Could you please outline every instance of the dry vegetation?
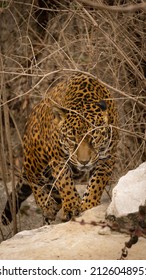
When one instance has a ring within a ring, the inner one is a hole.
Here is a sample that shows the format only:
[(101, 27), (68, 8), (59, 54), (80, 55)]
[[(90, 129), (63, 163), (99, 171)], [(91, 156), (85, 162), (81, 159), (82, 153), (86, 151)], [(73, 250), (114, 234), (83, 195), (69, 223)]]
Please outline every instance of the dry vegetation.
[[(0, 0), (0, 44), (1, 48), (0, 55), (0, 77), (1, 81), (0, 114), (0, 159), (1, 163), (0, 178), (3, 183), (1, 189), (1, 205), (3, 206), (5, 202), (5, 191), (8, 196), (7, 182), (10, 182), (14, 192), (15, 182), (20, 171), (22, 152), (22, 137), (25, 123), (28, 115), (33, 105), (45, 94), (46, 90), (60, 78), (75, 71), (88, 72), (97, 77), (112, 91), (116, 100), (119, 111), (119, 124), (120, 136), (118, 162), (116, 173), (117, 178), (123, 174), (128, 170), (137, 166), (146, 159), (146, 94), (145, 94), (146, 82), (145, 78), (146, 72), (146, 34), (144, 29), (146, 20), (146, 4), (142, 1), (135, 0), (129, 1), (120, 0), (74, 1), (64, 0), (60, 1), (38, 0), (4, 0)], [(16, 233), (16, 222), (14, 220), (13, 233)], [(1, 234), (3, 237), (3, 229), (1, 226)]]

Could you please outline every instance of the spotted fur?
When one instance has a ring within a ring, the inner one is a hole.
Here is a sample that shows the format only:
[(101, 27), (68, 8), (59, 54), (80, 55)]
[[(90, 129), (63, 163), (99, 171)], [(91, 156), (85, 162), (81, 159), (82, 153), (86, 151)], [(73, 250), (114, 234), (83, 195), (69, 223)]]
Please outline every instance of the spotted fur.
[[(46, 220), (50, 221), (54, 220), (58, 211), (62, 208), (64, 220), (67, 220), (76, 215), (99, 204), (103, 191), (111, 176), (115, 161), (117, 141), (118, 137), (116, 128), (117, 122), (117, 115), (115, 103), (109, 91), (96, 79), (90, 76), (81, 74), (76, 74), (60, 83), (48, 91), (43, 100), (35, 107), (28, 120), (23, 140), (24, 146), (24, 158), (22, 170), (23, 179), (18, 182), (16, 189), (18, 203), (17, 212), (20, 207), (21, 203), (33, 192), (36, 202), (42, 210)], [(79, 195), (76, 189), (76, 180), (81, 181), (84, 177), (88, 178), (87, 187), (82, 199)], [(12, 220), (8, 201), (1, 219), (5, 225)]]

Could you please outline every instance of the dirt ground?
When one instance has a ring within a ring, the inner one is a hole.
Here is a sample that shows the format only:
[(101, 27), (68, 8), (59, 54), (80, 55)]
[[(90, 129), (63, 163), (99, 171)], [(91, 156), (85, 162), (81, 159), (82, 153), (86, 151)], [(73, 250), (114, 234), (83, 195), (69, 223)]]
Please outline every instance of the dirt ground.
[[(21, 208), (21, 210), (17, 216), (18, 218), (18, 231), (28, 230), (37, 228), (43, 225), (43, 220), (40, 209), (37, 206), (34, 200), (34, 198), (32, 194), (23, 204)], [(4, 226), (0, 223), (1, 234), (0, 235), (0, 242), (9, 238), (12, 236), (12, 224), (8, 225), (9, 226)], [(0, 182), (0, 216), (4, 208), (7, 198), (6, 199), (6, 194), (4, 190), (4, 187), (2, 182)], [(11, 183), (9, 183), (9, 189), (11, 189)]]

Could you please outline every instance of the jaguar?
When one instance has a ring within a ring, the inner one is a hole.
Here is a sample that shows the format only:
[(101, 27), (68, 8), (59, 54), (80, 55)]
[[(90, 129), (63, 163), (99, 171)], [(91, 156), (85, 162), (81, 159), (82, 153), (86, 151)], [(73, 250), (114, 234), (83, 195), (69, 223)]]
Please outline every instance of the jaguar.
[[(117, 126), (117, 107), (114, 99), (109, 91), (98, 79), (91, 75), (80, 73), (76, 73), (59, 82), (48, 91), (39, 103), (35, 106), (30, 115), (27, 122), (23, 139), (23, 153), (22, 176), (19, 180), (16, 186), (16, 213), (20, 208), (21, 204), (32, 192), (38, 206), (42, 209), (43, 216), (48, 223), (52, 222), (55, 218), (59, 210), (62, 208), (62, 219), (66, 221), (86, 210), (96, 206), (100, 203), (102, 194), (111, 177), (115, 163), (118, 137)], [(12, 192), (2, 214), (2, 223), (7, 226), (12, 220), (11, 207)], [(81, 181), (86, 178), (86, 188), (82, 198), (76, 188), (76, 183)]]

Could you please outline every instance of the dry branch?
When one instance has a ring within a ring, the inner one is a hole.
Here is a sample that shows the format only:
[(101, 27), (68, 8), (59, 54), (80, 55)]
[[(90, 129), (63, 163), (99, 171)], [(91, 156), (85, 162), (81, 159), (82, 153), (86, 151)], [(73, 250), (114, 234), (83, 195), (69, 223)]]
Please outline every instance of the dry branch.
[[(4, 118), (0, 120), (1, 127), (3, 123), (4, 131), (0, 130), (2, 145), (2, 151), (6, 150), (8, 157), (7, 162), (3, 152), (3, 164), (5, 168), (2, 172), (3, 177), (11, 169), (9, 152), (11, 148), (9, 142), (9, 149), (8, 151), (9, 131), (10, 129), (12, 136), (19, 138), (19, 142), (13, 142), (12, 152), (18, 157), (19, 151), (17, 143), (21, 144), (21, 137), (27, 116), (33, 104), (37, 102), (40, 96), (44, 96), (50, 86), (55, 83), (59, 79), (75, 72), (79, 72), (90, 75), (94, 77), (98, 77), (99, 81), (113, 92), (118, 105), (120, 118), (121, 123), (118, 128), (121, 135), (121, 152), (118, 158), (120, 165), (118, 176), (124, 173), (138, 165), (145, 160), (145, 113), (146, 109), (145, 84), (145, 67), (144, 63), (145, 53), (145, 34), (144, 25), (146, 5), (145, 0), (142, 3), (134, 4), (139, 1), (131, 0), (129, 5), (119, 5), (109, 6), (101, 3), (104, 1), (79, 0), (77, 1), (65, 1), (65, 5), (61, 7), (59, 1), (45, 1), (45, 3), (52, 3), (47, 7), (39, 7), (39, 1), (26, 0), (28, 1), (1, 1), (0, 10), (0, 17), (1, 33), (0, 44), (2, 47), (2, 56), (3, 66), (0, 70), (0, 75), (4, 80), (2, 84), (7, 95), (7, 99), (1, 101), (0, 110), (2, 115), (4, 107), (10, 117), (11, 122), (8, 126), (7, 138)], [(38, 20), (35, 13), (37, 9), (42, 13), (44, 11), (48, 13), (49, 20), (44, 26), (42, 22)], [(59, 6), (51, 6), (53, 2), (59, 4)], [(43, 35), (40, 31), (42, 25)], [(5, 185), (6, 179), (2, 177)], [(8, 5), (2, 6), (3, 2)], [(31, 102), (24, 102), (29, 99)], [(5, 138), (7, 145), (4, 144)], [(50, 16), (52, 10), (53, 16)], [(112, 1), (116, 3), (119, 1)]]
[(132, 4), (130, 5), (118, 5), (120, 6), (114, 5), (116, 6), (103, 5), (93, 2), (89, 0), (79, 0), (77, 1), (90, 6), (101, 10), (105, 10), (113, 12), (117, 12), (132, 13), (136, 11), (142, 10), (146, 11), (146, 3), (141, 3), (133, 5)]

